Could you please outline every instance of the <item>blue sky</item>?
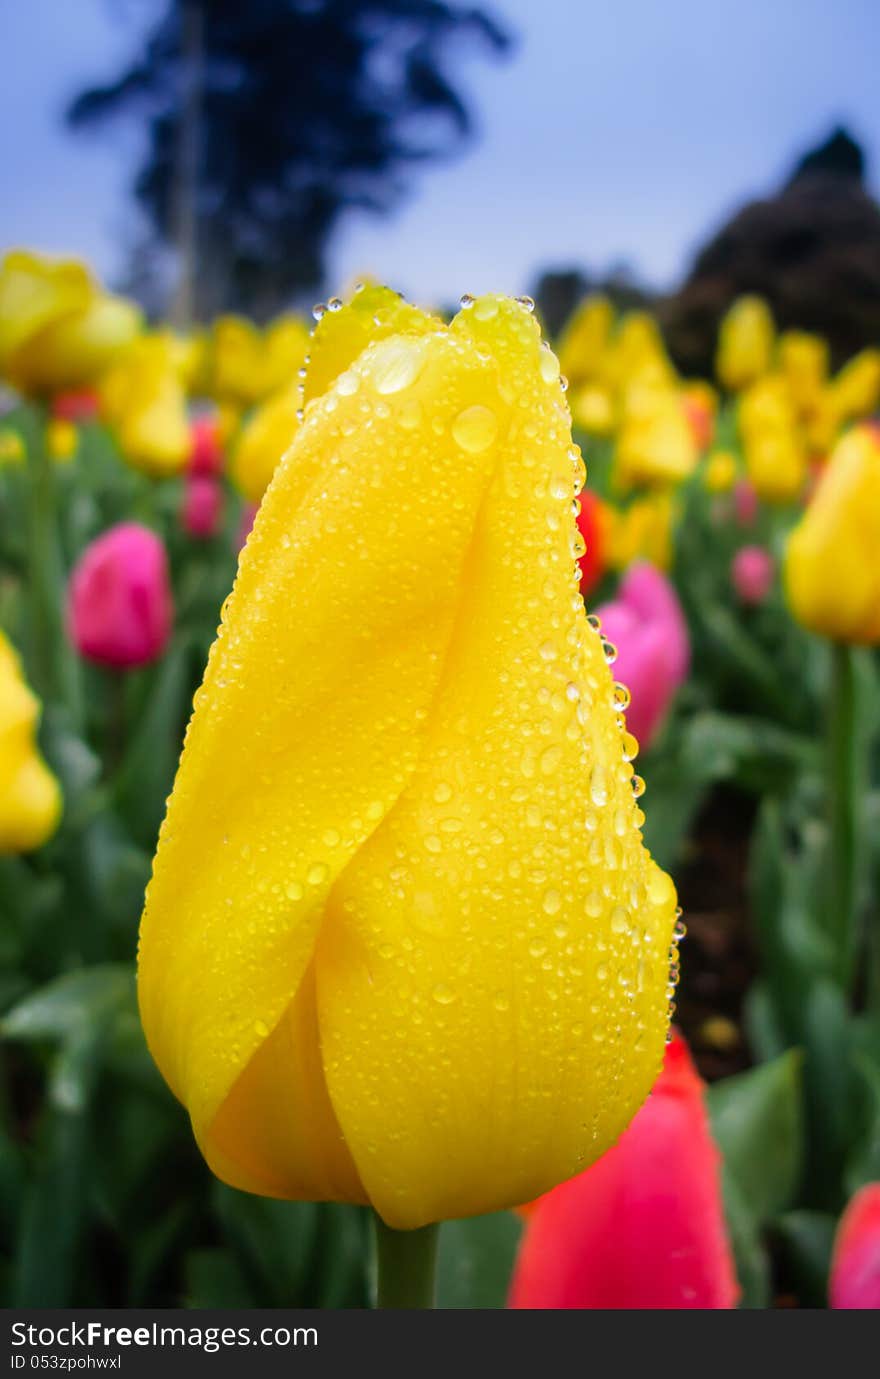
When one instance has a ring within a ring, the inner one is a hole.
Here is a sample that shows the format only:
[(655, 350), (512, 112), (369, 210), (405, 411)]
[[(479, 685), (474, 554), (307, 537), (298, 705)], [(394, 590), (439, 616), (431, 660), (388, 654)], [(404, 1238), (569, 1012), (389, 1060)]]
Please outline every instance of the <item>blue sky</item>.
[[(508, 61), (461, 58), (461, 78), (476, 107), (481, 137), (459, 161), (420, 172), (409, 200), (392, 221), (354, 217), (340, 232), (331, 255), (334, 283), (369, 270), (420, 300), (446, 300), (466, 291), (523, 291), (538, 266), (584, 263), (598, 269), (623, 260), (658, 287), (675, 283), (695, 246), (743, 199), (773, 189), (798, 153), (839, 121), (847, 122), (868, 150), (874, 194), (880, 193), (880, 4), (871, 0), (497, 0), (492, 7), (519, 37), (517, 49)], [(131, 222), (125, 192), (137, 146), (130, 137), (71, 136), (62, 128), (61, 113), (69, 96), (84, 84), (110, 74), (131, 51), (149, 8), (138, 0), (28, 0), (5, 8), (0, 24), (7, 52), (0, 92), (0, 247), (26, 242), (49, 251), (85, 254), (107, 278), (118, 271)]]

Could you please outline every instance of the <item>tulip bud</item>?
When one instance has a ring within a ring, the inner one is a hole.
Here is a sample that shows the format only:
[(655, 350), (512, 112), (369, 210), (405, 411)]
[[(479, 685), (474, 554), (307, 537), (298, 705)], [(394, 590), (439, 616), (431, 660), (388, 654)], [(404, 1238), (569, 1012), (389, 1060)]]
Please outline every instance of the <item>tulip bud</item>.
[(512, 1284), (509, 1306), (516, 1309), (587, 1309), (604, 1310), (733, 1309), (739, 1292), (723, 1208), (719, 1173), (720, 1155), (711, 1134), (702, 1084), (683, 1039), (677, 1034), (667, 1048), (664, 1067), (649, 1098), (621, 1139), (599, 1161), (529, 1206)]
[(630, 704), (626, 711), (627, 727), (644, 749), (649, 746), (668, 709), (674, 694), (687, 675), (690, 662), (690, 643), (685, 618), (673, 586), (661, 572), (647, 564), (636, 564), (630, 568), (621, 583), (616, 599), (596, 608), (603, 634), (618, 650), (614, 673), (630, 692)]
[(811, 501), (789, 538), (785, 559), (784, 576), (788, 602), (796, 619), (814, 632), (844, 643), (877, 644), (880, 638), (880, 445), (868, 429), (861, 427), (849, 432), (837, 445), (819, 479)]
[(829, 1288), (829, 1301), (832, 1309), (860, 1310), (880, 1310), (880, 1182), (864, 1185), (851, 1199), (840, 1221), (835, 1238)]
[(87, 547), (72, 570), (68, 592), (68, 625), (74, 645), (85, 659), (116, 669), (140, 667), (162, 654), (172, 631), (173, 607), (165, 548), (156, 533), (132, 521), (111, 528)]
[(754, 545), (744, 547), (737, 552), (731, 565), (731, 580), (737, 596), (742, 603), (753, 606), (759, 605), (765, 601), (772, 588), (775, 575), (775, 563), (772, 555), (764, 547)]
[(833, 404), (838, 417), (843, 421), (868, 416), (880, 405), (880, 348), (864, 349), (847, 362), (830, 384)]
[(368, 1202), (396, 1228), (497, 1209), (537, 1195), (603, 1152), (635, 1112), (656, 1076), (668, 1021), (669, 944), (675, 919), (675, 888), (646, 853), (639, 833), (641, 781), (632, 778), (610, 668), (576, 589), (581, 544), (571, 506), (577, 465), (558, 364), (526, 306), (493, 296), (470, 301), (448, 328), (392, 297), (361, 308), (367, 290), (317, 324), (304, 391), (305, 417), (263, 497), (197, 698), (155, 860), (140, 933), (139, 1000), (147, 1042), (165, 1077), (188, 1109), (200, 1147), (217, 1175), (243, 1189), (284, 1198)]
[(193, 474), (186, 477), (184, 489), (184, 498), (181, 510), (181, 526), (194, 539), (207, 539), (215, 535), (222, 519), (223, 497), (222, 489), (216, 478), (208, 475)]
[(717, 375), (724, 387), (731, 391), (738, 391), (767, 373), (770, 367), (774, 340), (774, 325), (772, 315), (766, 302), (758, 296), (748, 295), (736, 300), (725, 315), (720, 326), (716, 366)]
[(56, 829), (61, 810), (61, 795), (57, 780), (49, 770), (38, 750), (35, 739), (39, 712), (38, 702), (26, 684), (18, 656), (5, 636), (0, 631), (0, 854), (28, 852), (43, 845)]

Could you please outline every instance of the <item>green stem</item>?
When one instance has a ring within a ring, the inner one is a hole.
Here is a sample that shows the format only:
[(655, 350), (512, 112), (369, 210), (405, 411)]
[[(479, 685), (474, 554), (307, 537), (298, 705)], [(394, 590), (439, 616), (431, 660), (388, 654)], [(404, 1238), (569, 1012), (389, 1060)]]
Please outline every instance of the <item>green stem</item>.
[(33, 686), (45, 703), (64, 702), (76, 722), (79, 711), (78, 668), (64, 628), (65, 571), (61, 551), (55, 469), (46, 444), (49, 413), (45, 403), (34, 403), (26, 425), (29, 473), (28, 516), (29, 672)]
[(848, 991), (853, 980), (857, 941), (857, 911), (860, 856), (859, 839), (859, 811), (864, 803), (860, 792), (861, 764), (856, 715), (857, 710), (856, 677), (852, 650), (848, 645), (835, 643), (832, 647), (832, 659), (828, 733), (828, 799), (830, 822), (830, 853), (828, 910), (827, 915), (828, 931), (834, 943), (836, 976), (842, 987)]
[(378, 1216), (374, 1216), (377, 1259), (377, 1307), (381, 1309), (431, 1309), (434, 1305), (436, 1250), (439, 1227), (435, 1223), (409, 1232), (390, 1229)]

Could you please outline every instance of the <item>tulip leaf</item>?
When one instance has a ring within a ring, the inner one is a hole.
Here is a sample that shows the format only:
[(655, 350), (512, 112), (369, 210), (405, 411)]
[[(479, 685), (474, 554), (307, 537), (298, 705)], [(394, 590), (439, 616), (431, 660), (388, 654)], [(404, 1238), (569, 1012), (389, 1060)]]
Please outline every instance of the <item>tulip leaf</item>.
[(120, 1010), (133, 1001), (133, 972), (129, 964), (105, 964), (68, 973), (56, 979), (18, 1003), (0, 1022), (0, 1030), (6, 1038), (24, 1040), (69, 1038), (85, 1029), (92, 1028), (110, 1013)]
[(775, 1060), (714, 1084), (707, 1092), (713, 1134), (722, 1152), (727, 1170), (746, 1201), (756, 1223), (765, 1224), (791, 1204), (799, 1183), (803, 1142), (801, 1055), (798, 1050), (791, 1050)]
[(312, 1278), (318, 1223), (318, 1209), (313, 1203), (277, 1201), (249, 1195), (217, 1183), (214, 1195), (215, 1207), (227, 1240), (244, 1275), (250, 1282), (262, 1306), (281, 1306), (304, 1305), (304, 1296)]
[(445, 1222), (441, 1227), (438, 1254), (437, 1307), (449, 1309), (496, 1309), (505, 1307), (514, 1261), (522, 1227), (518, 1218), (513, 1212), (501, 1212), (479, 1217)]
[(227, 1249), (206, 1249), (191, 1251), (186, 1258), (185, 1272), (186, 1278), (186, 1297), (185, 1306), (196, 1309), (220, 1309), (265, 1306), (266, 1300), (257, 1296), (249, 1284), (234, 1254)]
[(815, 1211), (799, 1209), (782, 1215), (773, 1226), (785, 1272), (796, 1292), (797, 1301), (802, 1307), (821, 1308), (827, 1306), (828, 1279), (836, 1222), (834, 1215)]
[(734, 1257), (736, 1274), (740, 1289), (739, 1306), (744, 1309), (762, 1309), (768, 1305), (770, 1294), (769, 1263), (757, 1221), (745, 1194), (726, 1165), (722, 1169), (722, 1186), (725, 1211)]

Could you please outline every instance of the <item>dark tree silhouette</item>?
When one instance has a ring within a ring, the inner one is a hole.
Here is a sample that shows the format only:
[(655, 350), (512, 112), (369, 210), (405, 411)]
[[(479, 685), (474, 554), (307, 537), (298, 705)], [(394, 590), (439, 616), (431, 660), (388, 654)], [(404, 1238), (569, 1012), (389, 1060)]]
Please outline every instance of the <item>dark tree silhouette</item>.
[(767, 297), (779, 326), (817, 331), (829, 340), (835, 364), (880, 339), (880, 208), (863, 183), (865, 161), (861, 148), (846, 130), (837, 128), (825, 141), (801, 157), (777, 194), (745, 204), (698, 252), (691, 272), (677, 293), (659, 305), (659, 314), (676, 363), (687, 373), (705, 373), (711, 370), (720, 318), (737, 295), (753, 291)]
[(179, 253), (182, 313), (202, 316), (223, 308), (247, 308), (262, 317), (323, 279), (327, 239), (349, 207), (385, 212), (399, 202), (412, 167), (455, 150), (471, 129), (471, 118), (450, 69), (461, 44), (479, 41), (490, 51), (503, 52), (511, 41), (495, 19), (482, 9), (432, 0), (166, 0), (140, 54), (113, 82), (84, 91), (70, 106), (69, 119), (76, 128), (127, 117), (145, 124), (148, 144), (133, 187), (150, 229), (151, 244), (137, 250), (135, 269), (145, 287), (155, 268), (156, 250), (168, 245)]

